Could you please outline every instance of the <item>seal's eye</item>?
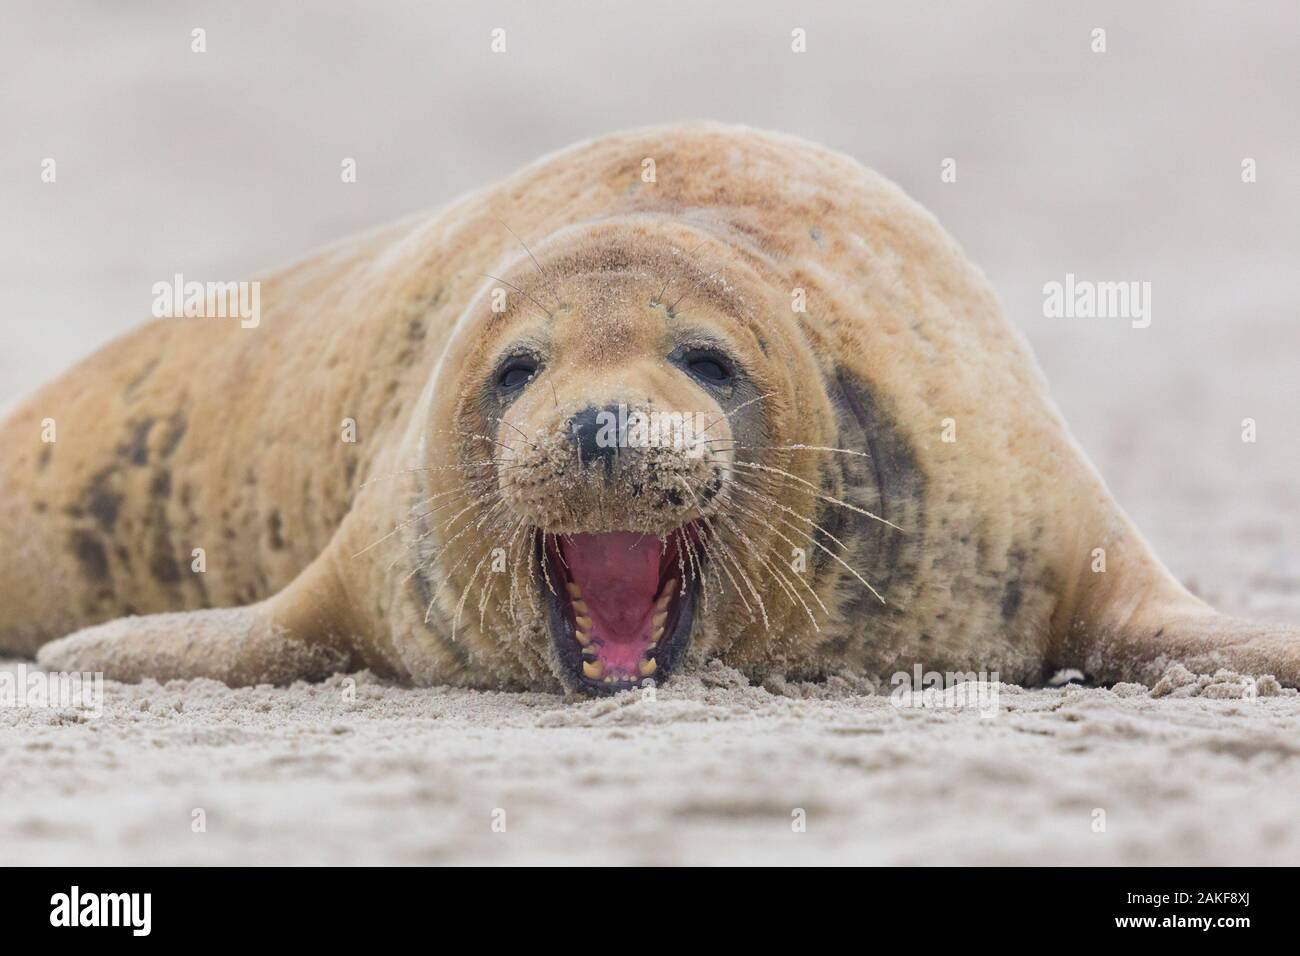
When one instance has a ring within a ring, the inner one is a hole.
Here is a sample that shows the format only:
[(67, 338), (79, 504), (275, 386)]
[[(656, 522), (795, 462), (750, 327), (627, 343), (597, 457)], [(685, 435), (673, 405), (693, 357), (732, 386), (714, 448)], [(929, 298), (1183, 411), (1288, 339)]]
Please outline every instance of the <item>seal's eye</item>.
[(538, 370), (538, 362), (530, 356), (524, 355), (518, 355), (506, 360), (497, 375), (497, 386), (503, 390), (510, 391), (519, 389), (528, 383)]
[(683, 358), (685, 366), (693, 376), (708, 384), (715, 385), (729, 385), (735, 376), (730, 362), (722, 354), (709, 350), (701, 350), (687, 353)]

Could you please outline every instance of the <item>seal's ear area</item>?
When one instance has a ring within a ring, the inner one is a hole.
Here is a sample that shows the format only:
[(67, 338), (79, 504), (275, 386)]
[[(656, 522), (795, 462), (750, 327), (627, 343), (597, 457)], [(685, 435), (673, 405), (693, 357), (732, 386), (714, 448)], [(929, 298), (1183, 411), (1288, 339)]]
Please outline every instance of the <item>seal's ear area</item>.
[(1094, 651), (1084, 663), (1087, 676), (1106, 683), (1127, 680), (1155, 686), (1171, 663), (1179, 663), (1195, 674), (1213, 674), (1223, 667), (1247, 677), (1273, 676), (1285, 686), (1300, 687), (1300, 628), (1286, 624), (1245, 620), (1220, 614), (1188, 597), (1187, 601), (1150, 611), (1143, 622), (1129, 618), (1119, 630), (1107, 635), (1104, 628), (1093, 636)]
[(44, 646), (37, 654), (37, 663), (48, 671), (101, 672), (105, 678), (129, 683), (149, 679), (160, 680), (210, 678), (236, 687), (266, 683), (284, 685), (300, 679), (317, 681), (337, 672), (356, 669), (352, 650), (331, 631), (319, 631), (319, 622), (333, 619), (328, 607), (314, 600), (327, 590), (313, 584), (320, 576), (319, 559), (283, 591), (264, 601), (248, 606), (121, 618), (81, 630)]

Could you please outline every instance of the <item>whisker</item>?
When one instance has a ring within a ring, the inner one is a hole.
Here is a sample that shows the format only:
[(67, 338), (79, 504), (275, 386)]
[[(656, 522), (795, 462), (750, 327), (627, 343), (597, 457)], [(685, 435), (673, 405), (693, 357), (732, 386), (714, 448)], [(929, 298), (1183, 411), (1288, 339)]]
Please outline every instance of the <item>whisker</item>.
[[(431, 510), (422, 514), (415, 515), (400, 522), (389, 532), (351, 556), (354, 559), (367, 552), (391, 537), (412, 523), (423, 519), (452, 503), (456, 502), (455, 497)], [(443, 493), (463, 495), (469, 493), (469, 489), (463, 488), (456, 488)], [(440, 495), (426, 499), (425, 504), (429, 503)]]
[[(475, 521), (470, 521), (454, 536), (445, 543), (426, 560), (417, 565), (407, 576), (407, 581), (420, 570), (426, 568), (440, 560), (452, 543), (463, 534), (475, 527)], [(473, 554), (473, 550), (467, 550), (464, 556), (441, 577), (444, 582), (448, 582), (453, 578), (455, 573)], [(485, 518), (504, 505), (504, 501), (499, 501), (480, 515), (478, 521), (480, 526)], [(436, 590), (426, 609), (425, 622), (427, 624), (436, 599)], [(455, 640), (455, 625), (453, 625), (452, 640)]]
[[(404, 582), (415, 576), (419, 571), (427, 569), (439, 560), (454, 543), (467, 533), (476, 527), (476, 520), (479, 527), (485, 517), (504, 505), (504, 501), (496, 500), (487, 511), (480, 513), (477, 519), (471, 519), (462, 528), (446, 541), (432, 549), (424, 558), (420, 559), (403, 580)], [(419, 536), (416, 540), (417, 545), (435, 533), (435, 529), (431, 528)], [(443, 577), (450, 578), (452, 571), (459, 567), (459, 563)], [(491, 499), (485, 498), (475, 504), (480, 504)], [(396, 559), (393, 564), (397, 563)]]
[(505, 419), (494, 417), (489, 420), (495, 421), (505, 425), (511, 428), (521, 436), (522, 440), (532, 448), (536, 450), (538, 446), (530, 440), (525, 432), (512, 423)]
[[(378, 541), (364, 549), (358, 555), (372, 548), (415, 522), (421, 521), (433, 515), (447, 507), (461, 504), (461, 498), (451, 498), (427, 512), (412, 517), (402, 522), (390, 532)], [(414, 539), (412, 544), (417, 545), (430, 535), (433, 531), (425, 531)], [(399, 553), (388, 566), (389, 571), (402, 560), (403, 554)]]
[(725, 266), (717, 268), (713, 272), (692, 284), (684, 293), (668, 307), (670, 312), (675, 311), (677, 304), (689, 295), (699, 289), (705, 283), (722, 271)]
[[(813, 451), (835, 453), (861, 457), (870, 459), (871, 455), (857, 450), (831, 447), (799, 444), (780, 446), (760, 446), (738, 444), (732, 444), (731, 450), (739, 449), (765, 451)], [(736, 443), (737, 439), (721, 437), (703, 440), (705, 444), (730, 441)]]
[(732, 461), (731, 465), (759, 470), (785, 476), (807, 487), (815, 497), (827, 502), (847, 509), (880, 522), (900, 532), (905, 533), (904, 529), (877, 515), (837, 498), (822, 493), (815, 485), (796, 475), (775, 467), (754, 462), (749, 462), (737, 459)]
[[(549, 283), (554, 281), (547, 273), (533, 254), (531, 250), (521, 237), (503, 219), (498, 216), (494, 216), (501, 224), (522, 247), (532, 262), (538, 273)], [(555, 292), (553, 288), (548, 287), (548, 291), (554, 296)]]
[[(661, 304), (666, 290), (673, 278), (670, 277), (665, 279), (663, 285), (655, 297), (655, 302)], [(688, 259), (704, 245), (709, 240), (706, 238), (695, 245), (691, 250), (687, 252), (683, 258)]]
[[(733, 500), (730, 505), (767, 528), (793, 548), (800, 548), (800, 546), (760, 515), (745, 508)], [(810, 594), (823, 611), (829, 618), (830, 612), (817, 593), (802, 576), (792, 570), (796, 578)], [(805, 609), (812, 618), (811, 612), (805, 603)], [(820, 632), (815, 620), (813, 621), (814, 628)]]
[[(767, 398), (774, 396), (775, 392), (765, 393), (740, 404), (729, 412), (724, 412), (720, 417), (716, 419), (700, 431), (698, 435), (703, 435), (713, 427), (752, 404), (763, 401)], [(699, 440), (697, 435), (695, 440)]]
[[(480, 587), (480, 594), (478, 606), (480, 617), (480, 633), (486, 633), (486, 609), (496, 582), (493, 578), (493, 571), (484, 577), (484, 582)], [(508, 535), (522, 526), (524, 519), (519, 517), (512, 526), (507, 523)], [(489, 555), (491, 552), (492, 538), (488, 537)], [(509, 540), (513, 541), (513, 536)]]
[[(732, 557), (737, 571), (742, 576), (759, 606), (760, 612), (762, 616), (765, 630), (770, 630), (770, 623), (765, 604), (760, 595), (733, 554)], [(755, 553), (757, 549), (744, 533), (735, 526), (726, 515), (718, 511), (715, 515)]]
[(376, 482), (389, 480), (406, 475), (439, 471), (468, 470), (472, 468), (482, 468), (493, 467), (502, 468), (519, 466), (515, 459), (495, 458), (485, 459), (439, 466), (418, 466), (370, 479), (358, 487), (363, 487)]
[(485, 273), (480, 273), (483, 277), (491, 279), (509, 287), (527, 298), (551, 320), (555, 319), (554, 318), (553, 312), (547, 308), (530, 294), (517, 286), (501, 278), (491, 274)]
[(754, 612), (748, 601), (742, 588), (733, 575), (722, 558), (731, 557), (730, 550), (715, 532), (709, 518), (700, 518), (701, 524), (708, 533), (706, 537), (702, 535), (701, 539), (705, 544), (706, 552), (716, 559), (715, 562), (725, 574), (744, 605), (751, 620), (753, 619)]
[[(828, 555), (850, 573), (862, 584), (883, 604), (887, 603), (885, 599), (874, 586), (869, 583), (859, 572), (840, 557), (810, 535), (807, 540)], [(793, 530), (798, 531), (794, 526), (784, 519), (779, 519)]]

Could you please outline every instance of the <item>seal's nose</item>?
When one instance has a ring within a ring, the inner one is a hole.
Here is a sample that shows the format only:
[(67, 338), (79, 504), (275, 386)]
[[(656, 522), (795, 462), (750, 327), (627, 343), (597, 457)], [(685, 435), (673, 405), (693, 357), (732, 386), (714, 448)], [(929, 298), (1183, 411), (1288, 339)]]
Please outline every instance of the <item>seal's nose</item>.
[(593, 466), (598, 462), (602, 462), (607, 476), (612, 473), (618, 455), (618, 407), (611, 406), (603, 409), (589, 407), (575, 414), (568, 421), (571, 439), (578, 451), (580, 461), (587, 466)]

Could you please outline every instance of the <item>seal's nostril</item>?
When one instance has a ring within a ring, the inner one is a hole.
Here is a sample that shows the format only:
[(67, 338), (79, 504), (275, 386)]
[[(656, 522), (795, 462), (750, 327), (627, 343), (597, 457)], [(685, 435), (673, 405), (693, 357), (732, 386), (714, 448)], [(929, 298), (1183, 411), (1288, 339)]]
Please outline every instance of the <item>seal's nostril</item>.
[(568, 421), (571, 439), (578, 451), (580, 461), (585, 465), (603, 462), (606, 475), (611, 474), (618, 454), (618, 407), (601, 408), (589, 407), (572, 416)]

